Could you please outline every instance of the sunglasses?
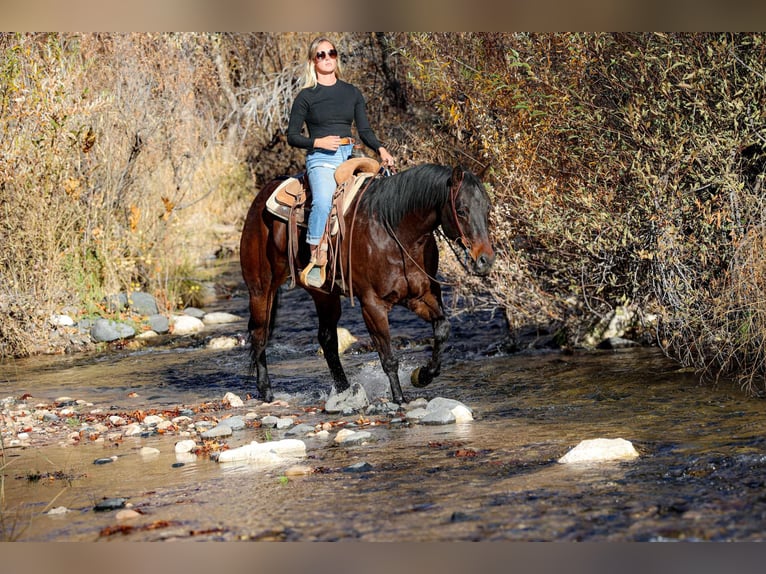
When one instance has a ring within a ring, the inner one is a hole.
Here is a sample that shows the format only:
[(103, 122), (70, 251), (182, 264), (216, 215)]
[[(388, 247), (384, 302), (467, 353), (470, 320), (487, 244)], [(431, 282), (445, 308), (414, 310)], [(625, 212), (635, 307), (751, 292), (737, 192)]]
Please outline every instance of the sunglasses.
[(336, 59), (338, 54), (337, 49), (330, 49), (328, 52), (322, 51), (317, 52), (315, 58), (317, 62), (323, 60), (328, 56), (332, 59)]

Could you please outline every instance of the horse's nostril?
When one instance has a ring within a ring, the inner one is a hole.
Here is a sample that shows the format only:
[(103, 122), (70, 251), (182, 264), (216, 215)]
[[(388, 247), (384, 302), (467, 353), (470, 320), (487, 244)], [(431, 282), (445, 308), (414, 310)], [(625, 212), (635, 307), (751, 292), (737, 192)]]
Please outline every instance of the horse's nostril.
[(480, 275), (484, 275), (488, 274), (494, 262), (494, 256), (487, 256), (486, 254), (482, 254), (476, 259), (475, 266), (475, 272)]

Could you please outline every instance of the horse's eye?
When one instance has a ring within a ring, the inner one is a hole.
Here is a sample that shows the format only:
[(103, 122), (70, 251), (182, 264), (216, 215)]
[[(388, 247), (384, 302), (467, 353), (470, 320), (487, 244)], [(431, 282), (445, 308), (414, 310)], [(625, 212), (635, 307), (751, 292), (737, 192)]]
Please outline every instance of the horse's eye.
[(461, 207), (460, 207), (456, 209), (457, 216), (463, 218), (467, 218), (468, 216), (468, 212), (465, 208)]

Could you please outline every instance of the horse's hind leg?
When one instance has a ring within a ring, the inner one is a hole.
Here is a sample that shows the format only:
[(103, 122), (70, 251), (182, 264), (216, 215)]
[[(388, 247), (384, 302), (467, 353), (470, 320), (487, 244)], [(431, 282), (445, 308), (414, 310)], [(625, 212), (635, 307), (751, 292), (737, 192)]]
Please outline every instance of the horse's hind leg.
[(318, 339), (328, 366), (333, 378), (336, 391), (340, 392), (349, 388), (349, 383), (341, 363), (339, 354), (337, 326), (342, 313), (340, 296), (314, 291), (311, 291), (317, 312), (319, 322)]
[(250, 353), (251, 357), (250, 374), (256, 376), (256, 384), (262, 398), (266, 402), (273, 402), (273, 394), (266, 359), (266, 348), (276, 309), (276, 289), (272, 289), (266, 292), (258, 292), (251, 288), (250, 293), (250, 317), (248, 325), (251, 346)]

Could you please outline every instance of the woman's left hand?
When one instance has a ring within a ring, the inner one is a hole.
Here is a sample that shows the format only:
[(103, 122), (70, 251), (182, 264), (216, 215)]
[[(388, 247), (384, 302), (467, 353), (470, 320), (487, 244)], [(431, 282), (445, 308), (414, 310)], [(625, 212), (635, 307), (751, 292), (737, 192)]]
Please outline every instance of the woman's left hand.
[(383, 147), (378, 149), (381, 159), (382, 166), (391, 167), (394, 165), (394, 159), (392, 155)]

